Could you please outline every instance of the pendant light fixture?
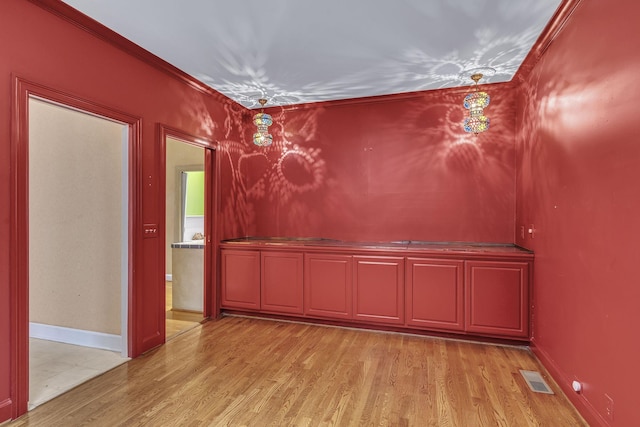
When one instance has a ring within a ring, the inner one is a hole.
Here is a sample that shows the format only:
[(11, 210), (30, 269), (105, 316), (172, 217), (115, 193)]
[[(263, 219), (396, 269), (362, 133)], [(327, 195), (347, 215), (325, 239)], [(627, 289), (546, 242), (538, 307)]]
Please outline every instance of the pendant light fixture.
[(489, 105), (490, 101), (490, 97), (486, 92), (478, 90), (478, 81), (483, 77), (483, 73), (473, 73), (470, 77), (475, 83), (474, 90), (465, 96), (464, 101), (464, 107), (469, 110), (469, 116), (464, 121), (464, 130), (467, 132), (477, 134), (485, 131), (489, 129), (490, 119), (484, 115), (483, 109)]
[(264, 106), (267, 102), (267, 100), (263, 98), (258, 100), (262, 108), (261, 112), (256, 114), (253, 119), (253, 123), (257, 126), (257, 132), (253, 136), (253, 143), (258, 146), (270, 146), (272, 143), (272, 135), (268, 133), (268, 127), (272, 125), (273, 121), (271, 115), (264, 113)]

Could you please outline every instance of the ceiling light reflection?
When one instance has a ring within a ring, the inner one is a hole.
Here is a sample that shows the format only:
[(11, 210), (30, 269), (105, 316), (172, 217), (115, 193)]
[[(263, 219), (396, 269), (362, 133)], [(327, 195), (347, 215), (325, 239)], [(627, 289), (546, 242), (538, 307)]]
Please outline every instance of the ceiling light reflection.
[(256, 107), (255, 97), (268, 97), (273, 105), (282, 105), (364, 97), (453, 87), (465, 85), (455, 76), (464, 69), (486, 64), (499, 70), (489, 83), (509, 81), (562, 0), (471, 2), (467, 0), (457, 0), (377, 2), (373, 8), (368, 0), (342, 0), (271, 2), (266, 8), (261, 0), (234, 2), (191, 0), (188, 5), (170, 0), (143, 1), (117, 0), (63, 0), (69, 4), (168, 62), (247, 107)]
[[(523, 28), (512, 22), (506, 23), (500, 19), (488, 20), (479, 25), (470, 16), (465, 18), (471, 28), (468, 41), (463, 49), (441, 50), (441, 46), (399, 41), (411, 31), (403, 31), (394, 36), (400, 40), (388, 42), (408, 46), (382, 58), (359, 53), (360, 67), (346, 69), (341, 73), (325, 73), (321, 78), (308, 76), (294, 63), (288, 66), (286, 80), (282, 75), (272, 71), (273, 67), (268, 61), (258, 61), (251, 55), (246, 59), (241, 49), (234, 50), (237, 46), (218, 45), (217, 49), (224, 51), (224, 71), (217, 74), (196, 73), (195, 77), (249, 108), (257, 107), (255, 95), (268, 96), (272, 105), (276, 106), (344, 99), (464, 86), (467, 82), (459, 78), (460, 73), (466, 69), (488, 66), (496, 69), (495, 75), (487, 78), (485, 83), (493, 83), (510, 81), (536, 40), (551, 15), (540, 14), (546, 18)], [(454, 4), (442, 5), (435, 20), (445, 22), (461, 10)], [(519, 23), (513, 16), (525, 11), (512, 6), (504, 10), (505, 15)], [(322, 46), (317, 52), (318, 57), (327, 56)], [(273, 43), (265, 43), (266, 49), (278, 49)], [(549, 0), (545, 6), (549, 10), (549, 3), (559, 3), (555, 0)], [(414, 8), (425, 9), (417, 4), (411, 4)], [(275, 52), (268, 52), (270, 59)], [(327, 69), (326, 65), (318, 64)], [(468, 13), (468, 7), (463, 9)]]

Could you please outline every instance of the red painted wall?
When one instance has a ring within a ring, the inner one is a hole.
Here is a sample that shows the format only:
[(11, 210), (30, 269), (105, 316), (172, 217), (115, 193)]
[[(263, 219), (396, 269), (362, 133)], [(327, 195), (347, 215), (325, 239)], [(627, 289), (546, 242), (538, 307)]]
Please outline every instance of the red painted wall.
[[(639, 425), (633, 386), (639, 377), (631, 364), (640, 358), (640, 344), (634, 340), (640, 294), (632, 267), (640, 255), (632, 239), (640, 233), (638, 190), (640, 147), (634, 138), (634, 96), (638, 93), (639, 31), (634, 18), (640, 10), (633, 0), (621, 0), (613, 6), (593, 0), (584, 0), (519, 89), (516, 102), (508, 85), (487, 86), (493, 102), (485, 111), (493, 119), (491, 132), (474, 137), (461, 131), (463, 90), (447, 90), (272, 110), (274, 146), (264, 149), (247, 145), (252, 130), (244, 109), (188, 85), (25, 0), (2, 0), (0, 21), (0, 116), (0, 342), (8, 343), (11, 309), (9, 304), (10, 132), (12, 76), (18, 76), (142, 118), (142, 175), (151, 177), (152, 189), (143, 191), (143, 222), (158, 222), (162, 204), (154, 187), (158, 185), (157, 123), (220, 142), (220, 238), (248, 235), (312, 236), (354, 240), (451, 240), (512, 242), (520, 225), (535, 224), (535, 237), (515, 241), (536, 251), (534, 294), (534, 343), (541, 358), (565, 388), (575, 378), (586, 384), (582, 397), (571, 396), (592, 423), (606, 422), (605, 392), (614, 399), (614, 425)], [(0, 421), (6, 419), (11, 403), (10, 348), (3, 344), (0, 348)], [(141, 253), (141, 259), (158, 256), (163, 248), (159, 245)], [(156, 285), (145, 278), (139, 286), (150, 289)], [(153, 328), (154, 314), (148, 326), (142, 325), (141, 334)]]
[[(638, 107), (640, 56), (640, 4), (635, 0), (610, 1), (582, 0), (563, 29), (522, 84), (517, 103), (517, 226), (535, 224), (534, 238), (517, 239), (517, 243), (533, 249), (536, 254), (534, 278), (534, 345), (538, 354), (590, 423), (617, 426), (640, 425), (637, 363), (640, 359), (640, 341), (638, 337), (640, 290), (638, 275), (640, 223), (640, 144), (638, 140)], [(569, 390), (574, 378), (584, 383), (584, 393), (579, 396)], [(614, 400), (614, 419), (608, 418), (606, 394)]]
[(246, 185), (250, 234), (265, 236), (300, 236), (362, 241), (404, 240), (513, 242), (515, 201), (514, 102), (509, 85), (490, 85), (485, 88), (493, 99), (485, 112), (491, 119), (491, 131), (477, 136), (465, 133), (461, 125), (465, 112), (462, 103), (466, 90), (442, 90), (348, 101), (329, 102), (283, 109), (274, 108), (267, 110), (273, 115), (274, 124), (270, 129), (275, 141), (271, 147), (257, 149), (242, 160), (241, 167), (247, 178)]
[[(224, 160), (244, 149), (240, 131), (244, 109), (206, 90), (200, 90), (169, 73), (153, 66), (72, 24), (31, 2), (23, 0), (2, 0), (0, 7), (0, 262), (0, 366), (0, 422), (10, 417), (15, 408), (15, 396), (11, 381), (11, 348), (9, 339), (15, 307), (10, 307), (10, 249), (9, 245), (11, 204), (10, 177), (10, 121), (13, 113), (11, 88), (15, 76), (142, 118), (142, 151), (139, 160), (146, 181), (141, 196), (141, 215), (144, 223), (160, 223), (164, 201), (159, 198), (160, 178), (157, 124), (161, 123), (189, 134), (206, 137), (222, 144), (220, 152), (222, 187), (229, 188), (234, 173)], [(136, 267), (140, 278), (136, 284), (137, 294), (145, 297), (138, 303), (136, 334), (140, 342), (156, 332), (158, 315), (153, 302), (161, 298), (162, 287), (154, 280), (158, 275), (159, 265), (154, 261), (163, 258), (163, 246), (159, 239), (145, 239), (144, 248), (140, 239), (140, 247), (131, 249), (137, 251), (139, 263)], [(228, 224), (225, 228), (234, 235), (245, 232), (234, 214), (235, 205), (227, 206), (230, 202), (223, 198), (221, 209)], [(56, 1), (41, 1), (61, 11), (68, 8)], [(133, 348), (134, 356), (145, 348)], [(159, 337), (157, 344), (165, 339)]]

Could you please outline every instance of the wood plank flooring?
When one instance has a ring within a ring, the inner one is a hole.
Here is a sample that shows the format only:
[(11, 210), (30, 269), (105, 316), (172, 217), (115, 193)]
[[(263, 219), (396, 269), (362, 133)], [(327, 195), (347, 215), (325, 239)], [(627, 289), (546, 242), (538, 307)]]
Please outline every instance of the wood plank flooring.
[(545, 374), (556, 395), (533, 394), (520, 375), (518, 369), (544, 371), (533, 355), (525, 349), (422, 337), (237, 317), (226, 317), (220, 320), (208, 322), (176, 337), (165, 345), (106, 373), (39, 407), (8, 425), (13, 427), (24, 426), (327, 426), (580, 426), (586, 425), (553, 381)]

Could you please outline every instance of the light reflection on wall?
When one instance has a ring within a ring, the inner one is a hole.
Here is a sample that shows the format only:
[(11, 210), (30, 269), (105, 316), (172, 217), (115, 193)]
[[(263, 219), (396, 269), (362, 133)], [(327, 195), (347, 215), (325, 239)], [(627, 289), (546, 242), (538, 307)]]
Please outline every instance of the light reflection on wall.
[(243, 236), (247, 235), (253, 217), (250, 206), (247, 202), (245, 182), (242, 172), (238, 166), (241, 158), (246, 155), (248, 146), (244, 141), (246, 121), (246, 111), (235, 105), (227, 104), (225, 108), (226, 117), (223, 124), (224, 134), (220, 140), (216, 155), (220, 157), (221, 197), (221, 214), (222, 232), (221, 239)]
[(239, 159), (245, 155), (246, 145), (240, 142), (233, 140), (221, 140), (218, 155), (222, 157), (220, 161), (221, 188), (221, 202), (222, 238), (228, 238), (246, 236), (249, 231), (251, 221), (254, 216), (251, 211), (251, 207), (247, 202), (246, 192), (244, 186), (244, 179), (238, 167)]
[[(572, 69), (572, 62), (561, 59), (545, 64), (548, 69), (547, 74), (536, 73), (519, 87), (523, 94), (522, 98), (530, 101), (519, 106), (522, 111), (518, 135), (519, 159), (518, 184), (518, 222), (528, 222), (529, 218), (522, 218), (522, 212), (527, 212), (527, 216), (535, 219), (539, 229), (549, 229), (561, 211), (579, 209), (580, 205), (567, 206), (561, 201), (567, 198), (575, 198), (586, 204), (580, 208), (592, 209), (588, 186), (575, 184), (587, 181), (591, 175), (597, 173), (595, 166), (587, 170), (566, 167), (579, 161), (592, 161), (599, 166), (605, 168), (616, 162), (621, 169), (623, 165), (616, 156), (617, 145), (611, 143), (603, 144), (602, 140), (611, 140), (622, 146), (634, 143), (628, 139), (630, 123), (629, 111), (634, 111), (635, 97), (629, 94), (637, 93), (640, 87), (632, 67), (615, 69), (606, 75), (597, 70), (605, 64), (577, 70)], [(554, 200), (554, 209), (549, 209), (537, 202), (543, 200)], [(568, 228), (557, 229), (557, 237), (562, 239)]]
[(636, 306), (640, 296), (637, 277), (640, 200), (638, 194), (640, 146), (637, 142), (637, 101), (640, 88), (637, 73), (640, 63), (637, 20), (640, 4), (630, 0), (615, 3), (582, 1), (552, 45), (524, 76), (517, 105), (517, 224), (535, 224), (536, 236), (517, 237), (516, 242), (536, 252), (533, 301), (536, 311), (532, 326), (537, 349), (553, 367), (565, 391), (570, 390), (570, 378), (580, 378), (590, 386), (572, 400), (590, 425), (604, 424), (611, 414), (605, 396), (616, 396), (615, 425), (637, 425), (640, 421), (636, 398), (637, 376), (629, 375), (629, 367), (635, 365), (640, 353), (639, 341), (626, 339), (635, 334), (640, 317)]
[(246, 225), (247, 234), (275, 236), (325, 237), (349, 240), (440, 240), (513, 241), (514, 188), (513, 103), (507, 85), (492, 85), (487, 88), (494, 96), (490, 112), (494, 125), (490, 132), (476, 136), (465, 133), (461, 125), (464, 115), (461, 103), (465, 91), (455, 90), (429, 92), (406, 99), (386, 99), (352, 105), (328, 104), (300, 109), (272, 109), (274, 144), (269, 147), (253, 147), (249, 142), (230, 144), (229, 166), (233, 171), (233, 210), (243, 210), (239, 217)]
[(545, 94), (540, 100), (537, 111), (538, 119), (535, 121), (548, 130), (561, 134), (568, 132), (590, 139), (601, 133), (609, 133), (617, 127), (625, 124), (627, 119), (626, 112), (634, 108), (634, 98), (626, 95), (630, 92), (634, 92), (634, 84), (637, 92), (640, 86), (637, 82), (637, 71), (633, 69), (623, 69), (612, 73), (601, 79), (584, 80), (577, 76), (572, 76), (571, 81), (567, 81), (545, 88)]
[[(386, 171), (399, 170), (402, 178), (394, 180), (395, 190), (413, 195), (415, 201), (408, 205), (421, 210), (424, 216), (422, 222), (405, 213), (398, 216), (414, 222), (407, 232), (398, 226), (398, 232), (412, 233), (406, 237), (411, 239), (476, 240), (508, 241), (511, 237), (512, 217), (515, 202), (514, 185), (514, 110), (513, 99), (508, 86), (490, 85), (485, 88), (491, 93), (493, 102), (487, 111), (492, 120), (492, 130), (476, 135), (464, 133), (461, 124), (465, 114), (460, 102), (464, 94), (457, 89), (426, 95), (425, 99), (412, 103), (402, 120), (388, 123), (386, 132), (396, 133), (396, 138), (415, 142), (399, 146), (398, 152), (388, 155)], [(501, 218), (502, 224), (496, 222), (497, 218)], [(385, 191), (395, 191), (392, 187)]]
[(316, 109), (293, 120), (286, 121), (284, 112), (274, 116), (274, 125), (270, 128), (275, 140), (270, 147), (256, 147), (244, 141), (223, 141), (225, 160), (224, 169), (228, 170), (231, 187), (225, 191), (227, 195), (223, 208), (223, 215), (229, 228), (225, 230), (225, 236), (242, 236), (248, 234), (255, 234), (259, 223), (265, 216), (278, 218), (291, 224), (300, 223), (300, 230), (312, 220), (313, 215), (302, 213), (298, 199), (314, 192), (324, 184), (326, 168), (320, 149), (308, 146), (315, 138), (315, 123), (317, 115), (321, 114), (321, 109)]
[[(313, 147), (316, 142), (318, 117), (322, 114), (323, 108), (306, 110), (290, 120), (285, 111), (275, 114), (273, 130), (274, 144), (261, 152), (247, 155), (241, 161), (251, 161), (254, 168), (243, 168), (252, 179), (252, 185), (247, 188), (247, 197), (258, 205), (261, 213), (257, 219), (257, 225), (266, 217), (272, 216), (276, 223), (287, 223), (286, 229), (295, 230), (295, 235), (305, 234), (305, 229), (311, 221), (317, 223), (318, 219), (310, 209), (304, 212), (300, 200), (311, 195), (325, 184), (326, 167), (321, 148)], [(279, 236), (281, 228), (271, 232)], [(263, 160), (257, 160), (256, 156), (262, 156)], [(259, 162), (262, 167), (254, 167)]]

